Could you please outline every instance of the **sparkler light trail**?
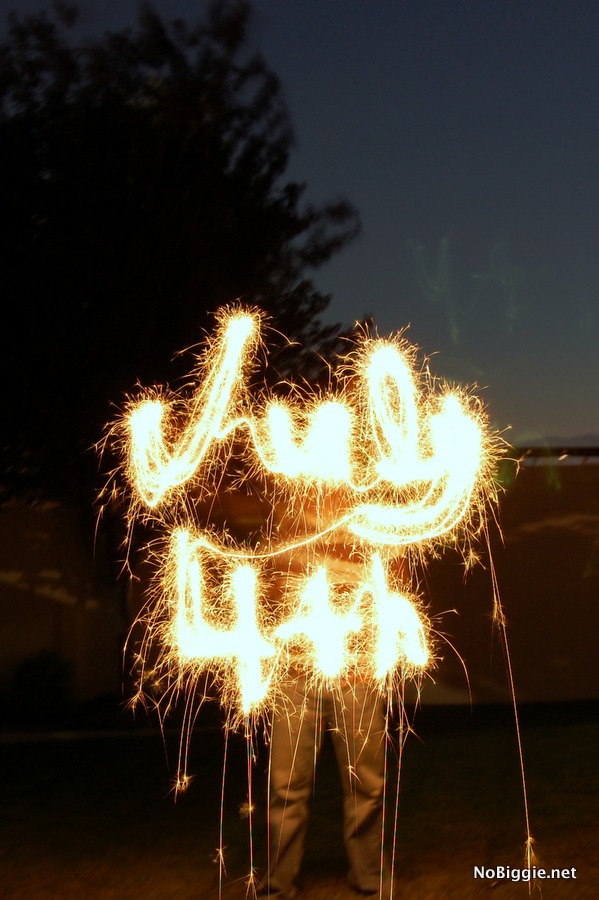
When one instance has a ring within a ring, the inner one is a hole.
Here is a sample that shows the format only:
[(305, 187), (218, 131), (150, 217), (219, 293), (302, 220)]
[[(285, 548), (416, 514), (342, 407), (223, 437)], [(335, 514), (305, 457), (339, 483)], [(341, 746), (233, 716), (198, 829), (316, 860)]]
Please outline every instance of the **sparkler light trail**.
[[(330, 390), (306, 392), (287, 384), (278, 392), (256, 386), (257, 361), (262, 355), (263, 315), (256, 310), (226, 309), (219, 313), (217, 332), (198, 359), (192, 387), (168, 396), (161, 390), (146, 391), (131, 404), (115, 428), (128, 486), (130, 529), (141, 520), (159, 536), (147, 547), (155, 572), (154, 587), (139, 621), (145, 628), (141, 647), (138, 699), (146, 699), (146, 682), (159, 689), (158, 709), (166, 712), (181, 694), (186, 702), (176, 790), (185, 790), (188, 737), (207, 689), (200, 690), (202, 674), (219, 687), (228, 727), (244, 726), (248, 757), (248, 809), (251, 859), (252, 800), (251, 773), (253, 727), (261, 716), (268, 730), (285, 701), (286, 687), (299, 676), (307, 691), (331, 688), (343, 706), (343, 691), (361, 684), (396, 703), (400, 713), (399, 760), (405, 737), (403, 697), (407, 679), (419, 681), (434, 661), (433, 633), (421, 600), (409, 588), (413, 562), (421, 563), (444, 542), (461, 550), (467, 565), (478, 559), (472, 547), (478, 536), (487, 537), (487, 511), (498, 501), (493, 474), (501, 452), (499, 437), (491, 431), (482, 403), (469, 391), (451, 388), (431, 376), (425, 363), (417, 367), (417, 351), (400, 336), (383, 339), (363, 337), (332, 373)], [(498, 593), (494, 591), (495, 615), (509, 656)], [(532, 857), (522, 756), (528, 862)], [(247, 893), (255, 886), (252, 861)], [(147, 661), (157, 650), (159, 656), (151, 668)], [(221, 877), (224, 850), (221, 834)]]
[[(157, 566), (159, 583), (148, 618), (147, 641), (158, 643), (161, 655), (157, 671), (175, 691), (196, 683), (200, 671), (217, 673), (231, 721), (267, 711), (290, 667), (300, 666), (315, 683), (333, 684), (352, 673), (386, 691), (395, 682), (422, 673), (431, 662), (430, 629), (419, 600), (408, 592), (405, 579), (394, 576), (399, 553), (422, 553), (440, 541), (467, 542), (485, 522), (485, 507), (494, 496), (490, 472), (498, 447), (488, 428), (482, 405), (472, 396), (437, 383), (424, 367), (416, 372), (416, 350), (401, 338), (367, 339), (341, 363), (331, 391), (292, 399), (249, 388), (261, 343), (263, 322), (260, 312), (235, 309), (221, 312), (217, 332), (198, 362), (194, 390), (171, 399), (148, 393), (131, 405), (120, 426), (131, 498), (131, 517), (149, 520), (164, 536), (167, 549)], [(270, 511), (253, 543), (234, 539), (235, 503), (257, 484), (270, 496)], [(225, 522), (216, 523), (210, 518), (216, 496), (234, 508)], [(235, 484), (222, 487), (231, 458), (237, 462)], [(352, 578), (338, 572), (340, 554)]]

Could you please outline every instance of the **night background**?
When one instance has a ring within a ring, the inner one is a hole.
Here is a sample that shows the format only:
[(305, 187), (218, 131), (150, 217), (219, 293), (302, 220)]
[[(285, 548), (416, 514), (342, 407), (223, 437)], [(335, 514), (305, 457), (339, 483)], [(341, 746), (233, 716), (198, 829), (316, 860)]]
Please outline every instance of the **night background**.
[[(384, 334), (401, 331), (429, 357), (432, 372), (477, 390), (510, 450), (497, 475), (502, 501), (481, 565), (466, 576), (460, 556), (448, 550), (423, 573), (421, 590), (446, 644), (424, 690), (402, 763), (397, 897), (428, 898), (486, 897), (491, 884), (472, 880), (473, 865), (523, 865), (526, 832), (508, 667), (511, 663), (520, 715), (531, 822), (541, 865), (578, 868), (578, 880), (543, 883), (543, 897), (596, 897), (599, 886), (597, 811), (599, 568), (599, 117), (599, 6), (589, 2), (274, 2), (105, 2), (57, 3), (0, 1), (0, 266), (3, 302), (0, 362), (3, 389), (0, 497), (0, 750), (3, 760), (2, 866), (6, 897), (215, 897), (223, 736), (215, 703), (200, 715), (191, 753), (195, 782), (177, 805), (169, 792), (177, 761), (177, 718), (168, 721), (164, 745), (156, 717), (127, 709), (132, 685), (123, 641), (143, 601), (144, 569), (132, 582), (123, 571), (123, 509), (116, 496), (102, 491), (116, 462), (105, 429), (139, 385), (182, 385), (219, 306), (241, 299), (271, 316), (269, 377), (321, 378), (320, 356), (332, 361), (360, 320)], [(334, 765), (325, 746), (306, 862), (307, 898), (346, 898), (340, 835)], [(228, 861), (225, 896), (245, 896), (247, 822), (239, 815), (247, 794), (243, 741), (231, 738), (224, 816)], [(492, 622), (493, 565), (507, 618), (510, 659)], [(525, 896), (526, 884), (496, 884), (497, 897)], [(256, 791), (263, 787), (264, 760), (258, 753)], [(279, 332), (299, 343), (301, 352), (278, 338)]]

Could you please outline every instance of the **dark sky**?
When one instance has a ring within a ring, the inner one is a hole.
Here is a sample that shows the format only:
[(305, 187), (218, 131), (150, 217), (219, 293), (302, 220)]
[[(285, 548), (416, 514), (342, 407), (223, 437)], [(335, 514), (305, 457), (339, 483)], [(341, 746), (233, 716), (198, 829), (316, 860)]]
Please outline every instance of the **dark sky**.
[[(348, 323), (365, 313), (373, 314), (381, 334), (410, 325), (407, 336), (433, 358), (434, 371), (480, 385), (497, 426), (513, 426), (507, 437), (518, 444), (546, 434), (572, 437), (599, 430), (599, 3), (546, 0), (523, 2), (432, 2), (425, 0), (256, 0), (252, 41), (281, 78), (298, 140), (289, 175), (308, 182), (308, 198), (317, 202), (345, 195), (361, 210), (363, 236), (316, 276), (318, 286), (335, 294), (328, 317)], [(137, 3), (130, 0), (82, 0), (82, 27), (91, 33), (133, 22)], [(206, 5), (202, 0), (155, 0), (154, 6), (169, 17), (195, 18)], [(41, 0), (19, 0), (20, 12), (46, 6)], [(15, 2), (0, 1), (2, 19)]]

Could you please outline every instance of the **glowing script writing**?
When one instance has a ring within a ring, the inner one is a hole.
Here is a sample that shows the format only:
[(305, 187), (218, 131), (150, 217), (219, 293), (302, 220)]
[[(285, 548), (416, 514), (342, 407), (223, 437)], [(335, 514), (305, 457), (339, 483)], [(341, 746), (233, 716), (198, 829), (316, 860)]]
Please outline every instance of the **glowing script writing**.
[[(400, 338), (366, 339), (343, 361), (331, 391), (278, 395), (251, 387), (261, 344), (262, 317), (258, 312), (235, 310), (222, 312), (217, 333), (198, 364), (193, 391), (168, 400), (155, 393), (133, 403), (122, 423), (133, 515), (148, 518), (170, 535), (160, 567), (162, 583), (149, 628), (163, 648), (163, 670), (196, 676), (199, 670), (218, 671), (227, 705), (244, 715), (258, 711), (275, 698), (278, 683), (299, 668), (327, 684), (351, 676), (370, 680), (384, 689), (394, 680), (422, 671), (429, 663), (428, 624), (417, 599), (407, 589), (406, 553), (470, 533), (481, 525), (489, 492), (492, 445), (481, 404), (472, 396), (435, 382), (424, 369), (417, 375), (415, 350)], [(272, 496), (269, 511), (258, 525), (259, 538), (252, 543), (235, 539), (235, 500), (242, 500), (244, 483)], [(225, 492), (233, 513), (217, 528), (210, 515), (232, 457), (236, 460), (236, 480)]]

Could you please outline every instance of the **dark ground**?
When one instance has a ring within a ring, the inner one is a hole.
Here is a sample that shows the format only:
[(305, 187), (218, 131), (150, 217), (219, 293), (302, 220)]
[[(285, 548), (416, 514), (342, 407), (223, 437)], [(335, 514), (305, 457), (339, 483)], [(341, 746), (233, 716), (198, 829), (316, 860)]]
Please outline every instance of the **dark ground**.
[[(177, 733), (167, 733), (164, 743), (158, 730), (68, 735), (5, 736), (0, 746), (1, 774), (0, 896), (8, 898), (182, 898), (217, 898), (221, 775), (224, 739), (221, 730), (207, 727), (193, 734), (189, 771), (195, 776), (187, 793), (175, 803), (170, 788), (176, 769)], [(528, 896), (527, 884), (473, 880), (473, 866), (524, 866), (525, 819), (513, 715), (508, 705), (491, 707), (425, 707), (416, 714), (415, 732), (407, 741), (402, 766), (396, 858), (397, 886), (394, 896), (414, 900), (467, 900), (486, 897), (503, 900)], [(522, 706), (520, 710), (531, 824), (539, 866), (576, 869), (576, 880), (538, 882), (546, 899), (599, 897), (599, 703)], [(305, 865), (306, 900), (342, 900), (356, 896), (344, 886), (345, 865), (340, 832), (340, 791), (330, 746), (325, 743), (318, 771)], [(227, 875), (223, 883), (223, 898), (243, 897), (249, 862), (248, 820), (242, 812), (247, 796), (245, 744), (231, 736), (228, 757), (223, 834)], [(260, 757), (254, 771), (256, 854), (261, 851), (265, 759)], [(396, 767), (390, 753), (389, 822), (394, 818)]]

